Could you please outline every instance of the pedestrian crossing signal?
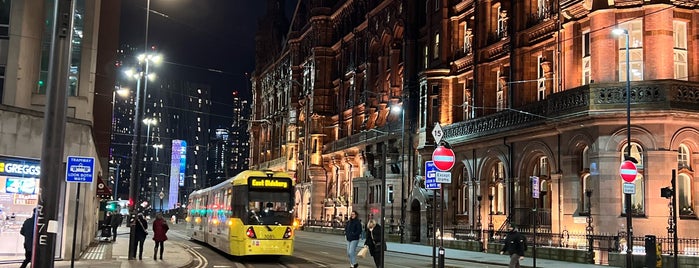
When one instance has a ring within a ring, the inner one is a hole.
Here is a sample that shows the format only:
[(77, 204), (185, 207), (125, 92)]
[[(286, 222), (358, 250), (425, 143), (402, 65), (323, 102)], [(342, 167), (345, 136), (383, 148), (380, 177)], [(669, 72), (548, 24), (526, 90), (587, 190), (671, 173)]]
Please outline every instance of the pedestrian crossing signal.
[(117, 201), (108, 201), (105, 207), (106, 211), (114, 212), (118, 210), (119, 209), (119, 205)]

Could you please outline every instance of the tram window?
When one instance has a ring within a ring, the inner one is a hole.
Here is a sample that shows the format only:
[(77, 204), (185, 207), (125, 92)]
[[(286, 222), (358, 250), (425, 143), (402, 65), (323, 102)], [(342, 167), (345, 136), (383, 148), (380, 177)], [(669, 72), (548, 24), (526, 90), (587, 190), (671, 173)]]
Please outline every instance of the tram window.
[(249, 216), (247, 220), (249, 224), (276, 224), (287, 225), (291, 224), (292, 218), (292, 214), (290, 210), (291, 206), (291, 198), (290, 193), (270, 192), (249, 192), (248, 201), (248, 206)]

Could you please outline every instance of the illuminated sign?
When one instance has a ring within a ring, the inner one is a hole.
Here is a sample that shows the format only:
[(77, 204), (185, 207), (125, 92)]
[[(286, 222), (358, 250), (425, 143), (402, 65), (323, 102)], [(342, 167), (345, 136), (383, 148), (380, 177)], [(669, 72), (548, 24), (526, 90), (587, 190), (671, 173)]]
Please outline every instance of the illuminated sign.
[(258, 188), (258, 189), (262, 188), (269, 189), (289, 189), (291, 185), (291, 180), (289, 179), (262, 178), (261, 178), (250, 178), (249, 184), (249, 188), (253, 189)]
[(0, 157), (0, 175), (12, 176), (19, 177), (38, 177), (40, 174), (40, 166), (39, 161), (31, 160), (27, 160), (16, 158)]

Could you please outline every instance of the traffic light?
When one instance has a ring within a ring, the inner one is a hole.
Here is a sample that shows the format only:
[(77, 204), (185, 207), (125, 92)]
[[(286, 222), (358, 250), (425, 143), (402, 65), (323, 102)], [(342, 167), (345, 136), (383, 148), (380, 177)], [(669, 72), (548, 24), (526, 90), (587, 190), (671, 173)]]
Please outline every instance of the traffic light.
[(673, 194), (673, 189), (672, 189), (669, 187), (664, 187), (662, 188), (661, 189), (661, 197), (669, 199), (672, 198)]
[(105, 207), (106, 211), (114, 212), (118, 210), (119, 206), (118, 202), (114, 201), (108, 201)]

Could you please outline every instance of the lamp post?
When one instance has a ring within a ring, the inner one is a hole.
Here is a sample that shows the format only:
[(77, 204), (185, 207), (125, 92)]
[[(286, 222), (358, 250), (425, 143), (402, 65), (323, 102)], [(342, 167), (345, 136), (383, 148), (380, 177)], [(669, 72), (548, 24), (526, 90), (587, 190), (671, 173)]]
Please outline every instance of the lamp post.
[(489, 205), (489, 213), (488, 236), (489, 241), (493, 239), (494, 231), (494, 226), (492, 221), (493, 219), (493, 202), (494, 196), (491, 194), (488, 195)]
[(586, 231), (588, 242), (588, 253), (587, 251), (588, 257), (587, 255), (589, 264), (590, 263), (594, 263), (593, 242), (594, 242), (593, 238), (594, 228), (592, 225), (593, 220), (591, 210), (592, 203), (590, 199), (592, 194), (592, 190), (590, 189), (586, 189), (585, 194), (587, 198), (587, 216), (586, 220), (587, 224)]
[[(630, 92), (630, 68), (629, 37), (629, 33), (627, 29), (616, 28), (612, 31), (615, 35), (619, 36), (623, 35), (625, 39), (626, 65), (626, 118), (627, 146), (625, 152), (625, 159), (631, 159), (631, 147), (630, 112), (630, 101), (631, 97)], [(633, 240), (633, 236), (631, 202), (631, 194), (625, 194), (625, 207), (627, 226), (627, 239), (626, 262), (626, 267), (633, 267), (633, 258), (632, 254)]]
[(159, 196), (160, 204), (160, 212), (162, 213), (164, 211), (163, 208), (163, 199), (165, 195), (162, 189), (161, 190), (158, 196)]
[[(400, 108), (401, 116), (401, 155), (400, 157), (401, 161), (401, 165), (399, 166), (401, 175), (401, 208), (399, 228), (400, 243), (404, 243), (404, 237), (405, 215), (405, 208), (406, 204), (405, 191), (405, 171), (404, 171), (406, 167), (405, 163), (406, 157), (405, 150), (405, 111), (404, 107), (400, 107), (395, 104), (396, 109)], [(404, 101), (403, 104), (407, 104)], [(410, 144), (412, 145), (412, 141)]]
[[(139, 202), (140, 190), (140, 172), (141, 148), (142, 136), (141, 125), (143, 114), (142, 108), (145, 104), (141, 101), (142, 92), (141, 91), (141, 79), (144, 80), (143, 96), (146, 96), (148, 79), (154, 79), (154, 74), (150, 73), (149, 66), (151, 62), (158, 63), (162, 60), (161, 56), (153, 54), (141, 54), (138, 58), (140, 63), (145, 63), (145, 71), (130, 69), (125, 71), (126, 75), (137, 80), (137, 86), (134, 111), (134, 135), (132, 143), (132, 159), (129, 186), (129, 210), (132, 221), (136, 215), (136, 203)], [(132, 223), (130, 232), (129, 255), (130, 260), (135, 259), (136, 250), (135, 225)]]

